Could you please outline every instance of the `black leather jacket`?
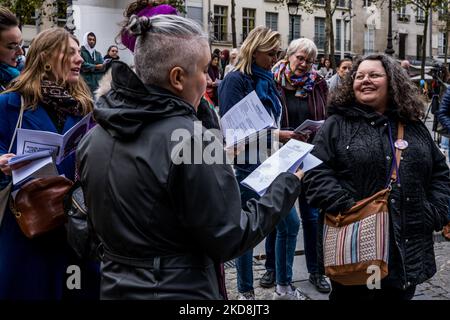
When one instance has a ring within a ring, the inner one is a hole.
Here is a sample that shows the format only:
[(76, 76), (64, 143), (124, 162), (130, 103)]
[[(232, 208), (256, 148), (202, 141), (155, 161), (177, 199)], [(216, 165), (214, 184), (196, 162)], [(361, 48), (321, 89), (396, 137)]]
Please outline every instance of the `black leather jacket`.
[[(447, 222), (448, 203), (450, 195), (450, 185), (449, 172), (444, 155), (440, 152), (423, 123), (416, 121), (403, 120), (405, 127), (404, 138), (410, 145), (403, 151), (399, 170), (400, 182), (393, 185), (389, 200), (389, 208), (391, 228), (390, 239), (389, 274), (387, 280), (394, 286), (402, 288), (421, 283), (433, 276), (436, 271), (432, 234), (433, 230), (439, 231)], [(312, 154), (325, 162), (307, 173), (304, 180), (304, 190), (311, 205), (322, 209), (322, 213), (344, 211), (349, 208), (357, 201), (367, 197), (384, 188), (390, 173), (392, 154), (388, 131), (391, 127), (393, 140), (397, 138), (397, 123), (399, 119), (394, 112), (389, 111), (383, 116), (366, 106), (353, 105), (348, 107), (330, 108), (331, 115), (315, 137)]]
[[(250, 213), (241, 211), (240, 194), (233, 170), (228, 164), (177, 164), (172, 161), (174, 154), (180, 155), (191, 150), (181, 148), (189, 141), (203, 149), (208, 145), (215, 143), (219, 154), (223, 154), (222, 137), (208, 143), (193, 137), (196, 116), (194, 108), (168, 91), (161, 88), (145, 86), (124, 63), (112, 62), (113, 88), (98, 100), (94, 114), (99, 124), (81, 142), (77, 152), (82, 185), (94, 228), (102, 241), (105, 252), (102, 265), (101, 299), (220, 299), (215, 263), (229, 260), (238, 256), (259, 243), (289, 211), (300, 191), (300, 182), (294, 175), (286, 173), (279, 176), (260, 200), (249, 200)], [(179, 134), (189, 136), (188, 141), (179, 140)]]

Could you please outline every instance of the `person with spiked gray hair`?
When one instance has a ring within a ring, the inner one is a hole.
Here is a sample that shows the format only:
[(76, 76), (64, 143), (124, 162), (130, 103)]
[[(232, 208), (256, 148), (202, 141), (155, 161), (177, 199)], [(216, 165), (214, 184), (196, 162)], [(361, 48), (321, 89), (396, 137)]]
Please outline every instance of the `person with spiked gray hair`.
[[(210, 52), (207, 36), (195, 21), (175, 15), (158, 15), (151, 17), (131, 15), (122, 31), (136, 36), (135, 55), (136, 74), (124, 62), (116, 61), (112, 63), (112, 88), (98, 99), (94, 114), (98, 124), (81, 143), (77, 151), (81, 182), (93, 227), (101, 242), (102, 251), (101, 282), (101, 299), (227, 299), (222, 273), (217, 266), (222, 262), (235, 258), (259, 243), (291, 209), (300, 190), (300, 182), (303, 172), (281, 174), (275, 180), (261, 200), (249, 200), (249, 210), (242, 212), (238, 185), (231, 167), (226, 161), (221, 136), (216, 138), (197, 122), (197, 107), (206, 88), (206, 78)], [(216, 156), (214, 162), (206, 162), (207, 151), (214, 149)]]

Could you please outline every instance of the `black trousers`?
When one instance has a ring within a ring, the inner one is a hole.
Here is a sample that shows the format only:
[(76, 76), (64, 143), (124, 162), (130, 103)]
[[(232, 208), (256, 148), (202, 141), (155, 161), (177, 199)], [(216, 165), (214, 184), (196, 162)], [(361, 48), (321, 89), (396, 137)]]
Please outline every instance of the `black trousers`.
[(381, 284), (381, 289), (369, 289), (366, 285), (358, 286), (351, 286), (343, 285), (331, 280), (331, 284), (332, 290), (329, 296), (329, 300), (334, 301), (385, 301), (389, 300), (394, 301), (402, 301), (411, 300), (415, 294), (416, 286), (411, 286), (406, 289), (405, 290), (390, 286)]

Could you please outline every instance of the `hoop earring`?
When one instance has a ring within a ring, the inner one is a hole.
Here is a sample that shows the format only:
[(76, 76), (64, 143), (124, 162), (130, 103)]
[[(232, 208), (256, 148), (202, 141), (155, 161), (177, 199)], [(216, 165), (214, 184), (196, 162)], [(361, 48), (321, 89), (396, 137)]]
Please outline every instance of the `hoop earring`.
[(47, 72), (51, 71), (52, 68), (50, 64), (45, 64), (44, 66), (44, 70)]

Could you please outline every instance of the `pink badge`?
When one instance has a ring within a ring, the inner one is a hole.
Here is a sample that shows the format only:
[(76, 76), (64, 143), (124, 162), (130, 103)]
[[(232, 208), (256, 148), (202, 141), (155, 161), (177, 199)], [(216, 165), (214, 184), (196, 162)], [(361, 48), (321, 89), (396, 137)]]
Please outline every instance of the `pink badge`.
[(402, 150), (406, 149), (408, 147), (408, 143), (407, 141), (402, 139), (397, 139), (399, 140), (396, 140), (394, 144), (397, 149)]

